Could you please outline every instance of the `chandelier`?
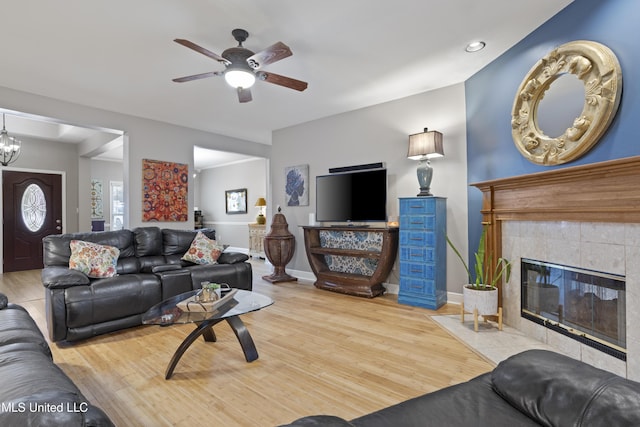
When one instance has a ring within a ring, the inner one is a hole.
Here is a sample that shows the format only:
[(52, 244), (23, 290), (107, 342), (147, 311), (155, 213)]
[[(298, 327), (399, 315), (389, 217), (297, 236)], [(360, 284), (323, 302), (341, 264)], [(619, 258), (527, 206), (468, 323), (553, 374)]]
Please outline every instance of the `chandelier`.
[(16, 161), (20, 154), (21, 148), (21, 141), (14, 137), (8, 135), (8, 133), (5, 127), (5, 115), (3, 112), (3, 127), (0, 133), (0, 162), (4, 167)]

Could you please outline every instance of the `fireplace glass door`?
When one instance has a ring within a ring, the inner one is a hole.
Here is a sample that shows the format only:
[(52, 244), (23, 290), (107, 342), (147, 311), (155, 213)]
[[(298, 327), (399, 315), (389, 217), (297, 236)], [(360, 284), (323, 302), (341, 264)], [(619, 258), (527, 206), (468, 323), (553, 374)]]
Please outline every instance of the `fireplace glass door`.
[(529, 259), (522, 259), (521, 266), (522, 292), (522, 316), (620, 358), (620, 353), (626, 356), (625, 278), (621, 276), (560, 265)]

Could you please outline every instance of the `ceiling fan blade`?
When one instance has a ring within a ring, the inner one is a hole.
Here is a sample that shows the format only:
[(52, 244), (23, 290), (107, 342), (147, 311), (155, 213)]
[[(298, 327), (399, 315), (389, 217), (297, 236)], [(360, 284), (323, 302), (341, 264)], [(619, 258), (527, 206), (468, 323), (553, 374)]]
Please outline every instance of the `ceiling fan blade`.
[(250, 89), (244, 89), (240, 87), (237, 88), (238, 98), (240, 103), (244, 103), (252, 101), (252, 95)]
[(247, 62), (250, 67), (257, 70), (267, 65), (293, 55), (290, 48), (282, 42), (278, 42), (273, 45), (247, 58)]
[(193, 75), (183, 77), (172, 79), (172, 81), (177, 82), (186, 82), (201, 79), (218, 75), (222, 74), (219, 72), (206, 72), (208, 73), (204, 73)]
[(207, 49), (200, 46), (188, 40), (184, 39), (174, 39), (175, 42), (180, 44), (195, 51), (225, 64), (230, 64), (230, 62), (224, 58), (219, 55), (212, 52)]
[(300, 91), (304, 91), (308, 87), (308, 83), (303, 81), (298, 80), (273, 73), (267, 72), (261, 72), (257, 74), (259, 79), (270, 83), (275, 84), (296, 90)]

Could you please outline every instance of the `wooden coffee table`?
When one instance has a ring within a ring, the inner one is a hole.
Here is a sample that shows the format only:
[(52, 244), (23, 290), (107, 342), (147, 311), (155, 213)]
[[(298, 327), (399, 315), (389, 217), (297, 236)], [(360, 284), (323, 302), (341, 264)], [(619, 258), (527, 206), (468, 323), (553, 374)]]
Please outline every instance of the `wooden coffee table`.
[(184, 340), (176, 350), (165, 372), (165, 379), (169, 379), (183, 354), (201, 334), (206, 342), (213, 342), (217, 341), (213, 326), (225, 319), (235, 334), (243, 351), (247, 362), (251, 362), (258, 359), (258, 353), (252, 338), (248, 330), (240, 318), (241, 315), (267, 307), (273, 303), (272, 298), (250, 291), (238, 290), (229, 301), (212, 312), (202, 311), (185, 311), (179, 308), (177, 304), (194, 296), (200, 290), (195, 290), (172, 297), (150, 308), (142, 317), (142, 324), (166, 326), (176, 324), (196, 323), (197, 327)]

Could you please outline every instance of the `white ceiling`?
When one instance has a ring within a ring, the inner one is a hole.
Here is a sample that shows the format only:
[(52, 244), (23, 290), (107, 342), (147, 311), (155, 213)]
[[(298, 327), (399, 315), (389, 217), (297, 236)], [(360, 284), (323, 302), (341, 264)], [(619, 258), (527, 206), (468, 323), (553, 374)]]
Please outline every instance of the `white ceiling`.
[[(3, 41), (0, 85), (57, 99), (263, 143), (270, 144), (273, 130), (462, 82), (493, 60), (571, 2), (573, 0), (446, 0), (399, 0), (392, 2), (377, 0), (326, 0), (322, 1), (250, 0), (108, 0), (67, 0), (63, 2), (23, 0), (3, 3), (0, 37)], [(244, 28), (251, 34), (243, 46), (257, 52), (280, 40), (291, 48), (293, 56), (267, 66), (265, 70), (309, 82), (309, 89), (301, 92), (259, 81), (252, 89), (253, 102), (240, 104), (234, 91), (219, 76), (185, 83), (173, 83), (171, 78), (224, 69), (222, 64), (172, 41), (176, 38), (185, 38), (218, 54), (237, 44), (230, 33), (235, 28)], [(466, 44), (479, 38), (487, 43), (485, 50), (472, 54), (464, 52)]]

